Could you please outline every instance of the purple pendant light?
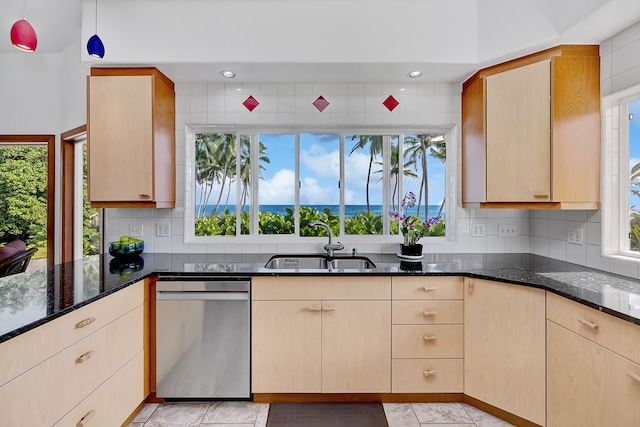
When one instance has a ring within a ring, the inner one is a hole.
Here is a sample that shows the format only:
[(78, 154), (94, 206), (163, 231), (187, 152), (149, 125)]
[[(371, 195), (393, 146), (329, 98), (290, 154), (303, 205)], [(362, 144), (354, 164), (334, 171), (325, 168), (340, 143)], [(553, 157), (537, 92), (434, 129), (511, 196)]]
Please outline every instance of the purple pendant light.
[(26, 52), (35, 52), (37, 45), (37, 36), (35, 31), (31, 24), (26, 19), (26, 0), (23, 0), (23, 19), (16, 21), (11, 28), (10, 33), (11, 43), (17, 48)]
[(97, 59), (103, 59), (105, 52), (104, 44), (100, 38), (97, 34), (97, 28), (98, 0), (96, 0), (95, 11), (95, 24), (96, 34), (90, 37), (87, 43), (87, 50), (90, 57)]

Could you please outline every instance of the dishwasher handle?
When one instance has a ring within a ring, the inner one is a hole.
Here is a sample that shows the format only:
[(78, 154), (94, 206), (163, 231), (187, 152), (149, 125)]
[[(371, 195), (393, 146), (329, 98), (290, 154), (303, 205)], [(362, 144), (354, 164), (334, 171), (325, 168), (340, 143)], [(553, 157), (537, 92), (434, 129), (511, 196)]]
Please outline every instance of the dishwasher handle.
[(156, 294), (156, 300), (216, 300), (249, 301), (249, 292), (194, 292), (172, 291), (158, 291)]

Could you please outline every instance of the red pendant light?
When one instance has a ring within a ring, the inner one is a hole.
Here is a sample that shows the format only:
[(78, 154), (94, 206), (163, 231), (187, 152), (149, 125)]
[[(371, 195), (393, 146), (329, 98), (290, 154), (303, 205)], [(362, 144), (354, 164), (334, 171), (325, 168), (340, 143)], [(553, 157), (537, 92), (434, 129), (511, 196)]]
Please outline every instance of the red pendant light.
[(34, 52), (37, 46), (37, 38), (35, 30), (29, 22), (25, 19), (22, 19), (15, 22), (12, 27), (10, 33), (11, 41), (14, 46), (19, 49), (26, 52)]
[(23, 0), (23, 19), (16, 21), (11, 28), (10, 33), (11, 43), (17, 48), (26, 52), (35, 52), (37, 45), (37, 36), (33, 27), (26, 19), (26, 0)]

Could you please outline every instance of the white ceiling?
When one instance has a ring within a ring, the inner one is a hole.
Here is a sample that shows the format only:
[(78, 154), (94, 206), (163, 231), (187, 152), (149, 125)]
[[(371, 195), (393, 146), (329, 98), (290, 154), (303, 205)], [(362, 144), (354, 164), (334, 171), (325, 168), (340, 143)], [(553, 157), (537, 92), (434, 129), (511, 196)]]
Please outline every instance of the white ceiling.
[[(432, 61), (411, 61), (411, 57), (377, 63), (352, 61), (312, 63), (304, 59), (299, 62), (235, 60), (220, 62), (209, 60), (202, 62), (190, 60), (169, 63), (165, 58), (153, 63), (153, 58), (137, 62), (102, 62), (104, 66), (125, 65), (156, 65), (175, 81), (223, 81), (218, 72), (223, 68), (233, 69), (237, 75), (236, 81), (254, 82), (271, 81), (395, 81), (405, 77), (408, 70), (420, 68), (424, 73), (420, 81), (447, 81), (460, 82), (479, 68), (524, 54), (563, 43), (599, 43), (640, 19), (640, 0), (466, 0), (460, 4), (473, 4), (477, 17), (477, 25), (472, 34), (442, 34), (429, 43), (455, 51), (455, 44), (466, 39), (467, 49), (470, 37), (477, 53), (472, 60)], [(82, 37), (82, 0), (1, 0), (0, 6), (0, 40), (0, 53), (26, 55), (12, 47), (9, 38), (9, 30), (13, 22), (23, 17), (23, 4), (26, 4), (26, 16), (36, 30), (39, 42), (35, 55), (60, 53)], [(444, 3), (455, 0), (338, 0), (344, 5), (367, 7), (369, 12), (378, 5), (401, 5), (406, 8), (426, 4), (421, 2)], [(99, 10), (128, 8), (135, 2), (149, 8), (178, 0), (99, 0)], [(208, 2), (207, 6), (250, 3), (251, 0), (192, 0), (184, 3), (193, 8)], [(93, 16), (94, 0), (85, 0), (85, 16)], [(102, 31), (108, 32), (110, 24), (114, 32), (119, 23), (101, 24)], [(454, 22), (458, 16), (438, 17), (443, 22)], [(85, 25), (93, 31), (93, 17)], [(275, 3), (305, 0), (271, 0)], [(105, 41), (108, 55), (111, 46)], [(166, 29), (170, 35), (178, 31)], [(125, 23), (120, 29), (129, 30)], [(90, 63), (95, 66), (101, 63)]]

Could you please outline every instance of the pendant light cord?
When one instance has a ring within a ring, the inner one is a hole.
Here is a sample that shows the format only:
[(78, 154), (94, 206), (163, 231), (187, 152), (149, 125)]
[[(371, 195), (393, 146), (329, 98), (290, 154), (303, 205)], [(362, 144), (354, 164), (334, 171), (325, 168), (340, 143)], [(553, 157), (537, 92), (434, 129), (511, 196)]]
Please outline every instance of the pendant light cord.
[(98, 0), (96, 0), (95, 3), (95, 33), (98, 34), (97, 25), (98, 6)]

